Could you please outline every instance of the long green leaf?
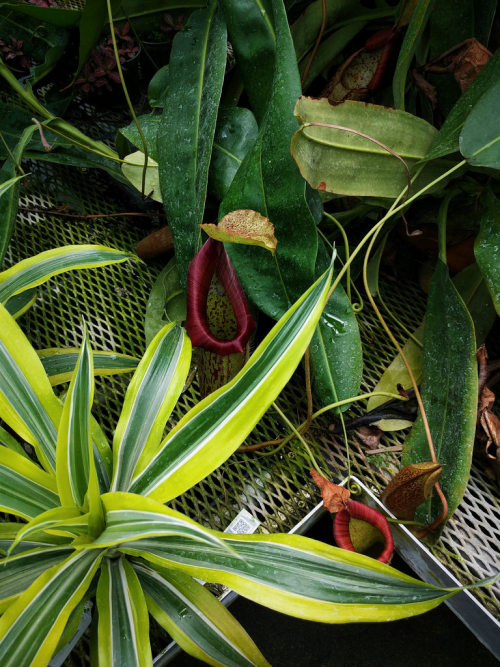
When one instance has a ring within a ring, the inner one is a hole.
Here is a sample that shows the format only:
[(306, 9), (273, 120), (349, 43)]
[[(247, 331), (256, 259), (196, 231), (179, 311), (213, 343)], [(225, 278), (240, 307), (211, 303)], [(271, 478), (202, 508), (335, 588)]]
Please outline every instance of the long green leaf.
[(60, 503), (54, 477), (41, 470), (38, 466), (25, 457), (4, 447), (0, 447), (0, 509), (4, 512), (16, 515), (26, 519), (30, 519), (51, 508), (58, 507)]
[(36, 299), (36, 288), (28, 290), (12, 297), (4, 304), (7, 311), (16, 319), (23, 315), (34, 303)]
[(18, 441), (9, 433), (2, 427), (0, 427), (0, 445), (12, 450), (24, 457), (29, 458), (24, 449)]
[(7, 191), (11, 188), (18, 182), (24, 178), (26, 176), (22, 175), (18, 175), (20, 176), (15, 176), (5, 181), (0, 184), (0, 197), (4, 196)]
[(23, 13), (45, 22), (61, 27), (71, 27), (77, 24), (81, 16), (81, 12), (72, 8), (41, 7), (29, 3), (11, 2), (1, 2), (0, 8), (12, 9), (18, 12)]
[[(475, 262), (464, 269), (454, 276), (453, 283), (464, 302), (473, 320), (477, 347), (483, 343), (496, 318), (495, 310), (485, 282)], [(384, 372), (374, 388), (373, 392), (395, 392), (399, 383), (404, 389), (410, 389), (412, 385), (408, 372), (400, 354), (397, 354)], [(416, 382), (420, 384), (422, 377), (422, 350), (424, 335), (424, 327), (422, 323), (413, 333), (413, 338), (408, 338), (403, 347), (403, 351), (411, 366)], [(411, 425), (407, 420), (384, 419), (376, 423), (383, 430), (392, 431), (406, 428)], [(367, 411), (371, 411), (387, 401), (387, 397), (381, 396), (371, 396), (367, 404)], [(421, 343), (419, 346), (415, 339)]]
[(223, 538), (240, 557), (221, 553), (208, 546), (201, 549), (184, 539), (174, 538), (167, 540), (159, 538), (120, 545), (123, 552), (140, 557), (166, 568), (177, 568), (186, 573), (209, 582), (223, 583), (242, 595), (276, 610), (306, 619), (331, 623), (386, 621), (418, 614), (435, 607), (454, 593), (418, 581), (374, 559), (298, 536), (282, 535), (256, 535), (250, 536), (233, 536)]
[(500, 316), (500, 216), (498, 206), (498, 200), (492, 196), (488, 201), (488, 209), (481, 217), (479, 234), (477, 235), (474, 247), (474, 253), (482, 275), (486, 283), (497, 312)]
[(207, 187), (208, 172), (215, 129), (218, 103), (221, 93), (226, 61), (226, 28), (215, 0), (210, 0), (207, 9), (199, 10), (192, 14), (184, 30), (175, 36), (169, 66), (169, 80), (161, 126), (158, 136), (158, 154), (160, 185), (165, 209), (174, 240), (181, 282), (185, 285), (188, 264), (197, 252), (200, 232), (199, 225), (202, 221)]
[(435, 159), (444, 156), (459, 150), (459, 139), (464, 123), (481, 96), (500, 80), (500, 50), (497, 50), (490, 61), (483, 67), (476, 78), (461, 96), (449, 114), (425, 157), (426, 160)]
[(55, 456), (58, 425), (61, 413), (61, 406), (53, 392), (38, 356), (15, 321), (0, 303), (0, 410), (3, 420), (25, 440), (34, 446), (39, 460), (47, 470), (55, 470)]
[(184, 650), (197, 659), (212, 665), (230, 664), (235, 667), (268, 666), (267, 662), (246, 632), (220, 601), (202, 585), (183, 573), (159, 568), (157, 571), (143, 564), (135, 563), (134, 568), (142, 585), (149, 611), (155, 619)]
[(258, 133), (258, 127), (254, 116), (250, 110), (237, 107), (222, 107), (219, 111), (214, 139), (212, 156), (209, 173), (208, 188), (216, 198), (220, 201), (224, 198), (242, 161), (256, 140)]
[(73, 551), (72, 547), (58, 546), (30, 549), (9, 557), (0, 560), (0, 604), (3, 608), (24, 591), (42, 574), (48, 569), (66, 559)]
[(56, 459), (56, 475), (59, 495), (63, 506), (70, 507), (76, 507), (82, 509), (89, 489), (89, 483), (93, 466), (93, 452), (90, 422), (90, 416), (94, 390), (92, 355), (89, 345), (87, 331), (77, 362), (75, 371), (65, 400), (58, 432)]
[[(422, 396), (434, 442), (437, 460), (444, 466), (439, 483), (447, 499), (451, 516), (462, 498), (469, 478), (477, 413), (477, 382), (476, 347), (473, 324), (467, 309), (452, 283), (446, 267), (439, 259), (431, 285), (425, 320), (422, 389)], [(419, 417), (405, 442), (402, 460), (403, 465), (431, 460), (421, 417)], [(431, 497), (417, 513), (419, 519), (429, 524), (440, 515), (442, 508), (438, 497)]]
[(43, 512), (31, 520), (20, 528), (13, 543), (10, 548), (9, 553), (16, 548), (19, 543), (26, 542), (29, 537), (46, 532), (55, 531), (58, 535), (73, 538), (82, 534), (88, 534), (88, 515), (82, 515), (78, 509), (74, 507), (58, 507)]
[(158, 333), (148, 347), (129, 385), (113, 440), (114, 472), (112, 490), (127, 490), (139, 460), (147, 464), (159, 447), (166, 422), (172, 411), (183, 388), (190, 367), (191, 355), (191, 342), (182, 328), (170, 323)]
[[(36, 351), (52, 386), (54, 386), (71, 381), (80, 351), (78, 348), (48, 348)], [(92, 351), (94, 376), (101, 376), (126, 373), (135, 370), (139, 362), (137, 358), (127, 355), (112, 352)]]
[(240, 0), (236, 2), (229, 0), (221, 0), (220, 4), (223, 11), (229, 34), (229, 38), (234, 50), (239, 70), (252, 108), (259, 123), (264, 119), (272, 86), (276, 44), (276, 40), (269, 0)]
[(102, 500), (106, 515), (105, 520), (106, 526), (102, 533), (91, 543), (82, 542), (84, 548), (100, 548), (118, 545), (122, 542), (142, 539), (152, 536), (169, 536), (180, 535), (201, 544), (211, 545), (224, 550), (225, 546), (220, 539), (192, 520), (180, 513), (169, 509), (150, 499), (123, 492), (113, 492), (102, 495)]
[[(24, 129), (12, 151), (13, 158), (9, 156), (0, 170), (0, 188), (2, 188), (0, 200), (0, 219), (2, 223), (0, 226), (0, 266), (2, 266), (7, 248), (10, 240), (15, 223), (17, 214), (20, 189), (19, 177), (15, 181), (17, 174), (17, 166), (21, 161), (23, 153), (27, 145), (31, 138), (36, 126), (32, 125)], [(11, 185), (6, 191), (5, 188), (9, 184)]]
[(70, 270), (98, 267), (116, 263), (121, 263), (134, 258), (130, 254), (104, 246), (94, 245), (77, 245), (73, 246), (66, 246), (46, 251), (19, 262), (10, 268), (0, 273), (0, 302), (5, 303), (10, 297), (42, 284), (50, 278)]
[(407, 74), (412, 59), (418, 44), (421, 38), (433, 7), (434, 0), (419, 0), (416, 4), (400, 50), (393, 79), (393, 88), (394, 104), (397, 109), (405, 110), (405, 91)]
[(461, 132), (459, 141), (461, 153), (473, 167), (488, 167), (494, 169), (500, 169), (500, 133), (498, 121), (498, 109), (500, 105), (500, 80), (494, 83), (480, 98), (468, 116)]
[(293, 373), (310, 340), (325, 303), (331, 279), (331, 268), (294, 305), (275, 326), (254, 353), (248, 362), (233, 380), (220, 389), (214, 392), (187, 413), (165, 439), (160, 450), (133, 482), (130, 488), (131, 492), (149, 496), (163, 502), (175, 497), (202, 479), (224, 461), (244, 440), (282, 389)]
[(102, 565), (97, 591), (97, 604), (99, 616), (98, 631), (98, 639), (99, 665), (103, 667), (114, 667), (119, 665), (129, 667), (147, 667), (153, 664), (149, 636), (149, 625), (148, 612), (143, 592), (135, 571), (125, 558), (114, 560), (105, 558)]
[(61, 564), (53, 566), (43, 574), (9, 607), (0, 620), (0, 663), (4, 667), (19, 667), (19, 665), (46, 665), (50, 659), (72, 611), (78, 604), (89, 586), (102, 558), (102, 553), (96, 551), (75, 553)]
[(0, 522), (0, 553), (7, 554), (7, 551), (12, 555), (28, 550), (41, 547), (66, 546), (65, 541), (63, 537), (44, 534), (40, 535), (34, 535), (28, 540), (20, 542), (16, 547), (12, 547), (12, 543), (15, 539), (19, 531), (19, 522)]
[[(301, 96), (296, 105), (295, 114), (306, 126), (294, 135), (291, 146), (292, 154), (304, 178), (315, 188), (344, 195), (395, 198), (408, 184), (408, 175), (403, 163), (385, 148), (370, 139), (376, 140), (387, 147), (403, 159), (410, 170), (424, 157), (436, 135), (436, 129), (422, 119), (405, 112), (376, 105), (349, 100), (336, 106), (331, 105), (327, 99), (315, 99)], [(345, 129), (318, 126), (307, 126), (307, 123), (320, 123), (339, 126)], [(345, 128), (368, 135), (371, 139), (349, 131)]]
[[(262, 248), (237, 244), (228, 244), (227, 250), (247, 295), (261, 310), (275, 319), (280, 318), (288, 308), (313, 282), (317, 248), (316, 223), (308, 203), (308, 193), (313, 197), (313, 203), (317, 204), (316, 193), (309, 193), (290, 155), (290, 140), (298, 125), (293, 116), (293, 109), (300, 92), (300, 82), (294, 49), (282, 0), (272, 0), (274, 29), (276, 33), (276, 51), (273, 80), (270, 92), (266, 94), (267, 108), (256, 143), (243, 161), (219, 210), (219, 218), (234, 210), (250, 209), (260, 213), (271, 220), (278, 241), (276, 253), (272, 255)], [(240, 3), (230, 3), (235, 12)]]
[[(360, 387), (363, 369), (363, 361), (361, 341), (358, 324), (351, 304), (343, 287), (339, 284), (325, 306), (311, 341), (310, 350), (312, 366), (313, 389), (317, 398), (324, 406), (357, 395)], [(349, 405), (341, 407), (336, 412), (348, 409)], [(322, 256), (318, 252), (318, 259)], [(324, 262), (328, 261), (325, 255)], [(320, 244), (320, 253), (322, 249)]]

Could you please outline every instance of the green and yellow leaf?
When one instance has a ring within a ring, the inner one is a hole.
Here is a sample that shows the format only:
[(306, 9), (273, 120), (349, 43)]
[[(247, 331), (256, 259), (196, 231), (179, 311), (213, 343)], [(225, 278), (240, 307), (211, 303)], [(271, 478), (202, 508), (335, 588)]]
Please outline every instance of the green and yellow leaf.
[(62, 563), (53, 566), (36, 579), (8, 608), (0, 620), (0, 664), (4, 667), (19, 667), (19, 665), (34, 665), (41, 667), (47, 665), (56, 647), (72, 611), (79, 603), (93, 579), (102, 558), (102, 553), (98, 551), (84, 551), (74, 553)]
[(58, 425), (61, 413), (61, 405), (54, 394), (39, 358), (24, 334), (10, 314), (0, 304), (0, 412), (4, 421), (25, 440), (34, 446), (39, 460), (47, 470), (55, 470), (55, 456)]
[(143, 592), (135, 571), (125, 558), (113, 560), (105, 558), (102, 565), (97, 591), (97, 604), (99, 616), (98, 629), (98, 650), (100, 667), (148, 667), (153, 665), (149, 637), (149, 624), (148, 611)]
[(247, 633), (219, 600), (202, 585), (189, 576), (182, 573), (160, 568), (154, 569), (142, 563), (135, 563), (134, 566), (145, 594), (149, 611), (155, 619), (184, 650), (197, 659), (214, 666), (230, 665), (235, 667), (270, 666)]
[[(71, 381), (80, 351), (79, 348), (48, 348), (37, 351), (51, 385), (54, 386)], [(137, 358), (128, 355), (102, 351), (92, 351), (94, 376), (103, 376), (107, 375), (127, 373), (135, 370), (139, 362)]]
[(120, 551), (143, 558), (161, 567), (179, 569), (185, 573), (212, 583), (222, 583), (249, 599), (281, 612), (311, 620), (332, 623), (387, 621), (419, 614), (432, 609), (459, 590), (442, 589), (419, 581), (371, 558), (295, 535), (228, 535), (217, 533), (234, 551), (235, 555), (225, 553), (205, 544), (202, 548), (184, 538), (156, 538), (121, 544)]
[(70, 270), (92, 268), (118, 263), (133, 259), (132, 255), (118, 250), (98, 245), (72, 245), (49, 250), (21, 261), (0, 274), (0, 302), (4, 303), (11, 297), (24, 291), (38, 286), (55, 276)]
[(165, 425), (182, 390), (190, 367), (191, 355), (191, 343), (183, 328), (170, 324), (161, 329), (148, 347), (128, 387), (119, 421), (115, 432), (113, 445), (114, 467), (113, 490), (127, 490), (139, 460), (147, 464), (158, 450)]
[(0, 447), (0, 510), (28, 520), (49, 509), (60, 506), (60, 502), (55, 481), (55, 477), (45, 472), (38, 466), (26, 457), (4, 447)]
[(202, 479), (220, 465), (245, 439), (290, 378), (309, 343), (327, 298), (331, 277), (331, 268), (294, 304), (275, 326), (256, 350), (248, 362), (232, 381), (203, 400), (185, 415), (167, 437), (156, 455), (134, 480), (130, 488), (131, 492), (148, 496), (164, 503), (175, 497)]

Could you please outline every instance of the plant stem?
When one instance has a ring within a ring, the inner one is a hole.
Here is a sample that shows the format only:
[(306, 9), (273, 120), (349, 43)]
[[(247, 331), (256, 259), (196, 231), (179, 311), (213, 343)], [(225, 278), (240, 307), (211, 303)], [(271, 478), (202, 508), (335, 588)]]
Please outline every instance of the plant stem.
[(148, 163), (148, 151), (145, 137), (132, 105), (125, 82), (118, 51), (115, 32), (111, 6), (111, 0), (106, 0), (108, 13), (108, 17), (111, 31), (111, 36), (117, 68), (121, 84), (131, 115), (139, 133), (143, 146), (144, 158), (144, 162), (142, 174), (142, 179), (141, 190), (143, 198), (145, 198), (145, 191), (146, 175)]
[(314, 456), (309, 446), (300, 433), (293, 424), (288, 418), (281, 410), (275, 402), (274, 407), (278, 413), (285, 422), (293, 432), (295, 436), (299, 439), (306, 451), (310, 459), (311, 463), (314, 468), (320, 475), (324, 476), (323, 473), (318, 465)]
[(444, 196), (439, 209), (437, 221), (438, 223), (438, 238), (439, 258), (445, 265), (447, 264), (446, 239), (446, 227), (448, 210), (451, 199), (455, 196), (456, 192), (454, 191), (450, 191)]
[[(408, 400), (399, 394), (389, 392), (377, 391), (363, 394), (342, 400), (325, 406), (312, 414), (310, 418), (299, 425), (298, 430), (302, 432), (311, 422), (322, 414), (335, 408), (358, 401), (365, 400), (373, 396), (382, 396), (399, 400), (404, 401)], [(275, 445), (284, 445), (292, 439), (296, 434), (292, 433), (284, 438), (272, 440), (251, 445), (243, 445), (237, 450), (244, 452), (255, 451), (268, 446)]]
[(337, 227), (342, 236), (344, 243), (346, 260), (347, 268), (347, 275), (346, 279), (347, 285), (347, 295), (350, 302), (351, 302), (351, 279), (350, 274), (349, 251), (349, 243), (347, 235), (344, 229), (338, 220), (332, 215), (324, 211), (324, 215), (332, 221)]

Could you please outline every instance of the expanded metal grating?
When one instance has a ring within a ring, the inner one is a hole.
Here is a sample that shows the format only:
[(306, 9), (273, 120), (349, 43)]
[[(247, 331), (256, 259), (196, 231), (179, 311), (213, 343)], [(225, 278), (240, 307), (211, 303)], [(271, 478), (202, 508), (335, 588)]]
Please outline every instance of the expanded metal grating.
[[(57, 277), (40, 289), (35, 305), (19, 322), (36, 348), (79, 346), (82, 334), (82, 318), (87, 324), (94, 349), (114, 351), (141, 356), (145, 347), (143, 325), (146, 302), (153, 282), (160, 268), (137, 263), (128, 263), (114, 267), (74, 272)], [(170, 505), (211, 528), (224, 529), (243, 507), (261, 522), (260, 532), (290, 531), (317, 503), (319, 496), (309, 474), (310, 460), (296, 439), (274, 455), (236, 452), (222, 467)], [(67, 206), (66, 212), (84, 215), (104, 215), (129, 209), (104, 175), (39, 163), (33, 167), (29, 185), (22, 190), (19, 217), (7, 259), (7, 265), (55, 246), (78, 243), (100, 243), (130, 251), (147, 231), (149, 222), (138, 223), (139, 218), (73, 218), (33, 211)], [(500, 542), (500, 493), (475, 463), (465, 498), (445, 530), (440, 542), (434, 549), (436, 555), (460, 581), (466, 584), (499, 570), (498, 546)], [(360, 325), (365, 346), (363, 391), (370, 391), (395, 353), (373, 313), (366, 305), (360, 316)], [(374, 490), (380, 490), (400, 466), (393, 452), (369, 456), (355, 437), (350, 435), (351, 471)], [(341, 479), (346, 475), (345, 444), (328, 429), (330, 419), (326, 417), (314, 423), (306, 438), (320, 466), (329, 467), (334, 478)], [(97, 378), (94, 413), (111, 440), (130, 375)], [(392, 283), (385, 293), (385, 300), (405, 325), (412, 330), (421, 323), (425, 305), (425, 297), (416, 285)], [(297, 374), (276, 402), (296, 425), (305, 418), (305, 388), (301, 373)], [(270, 409), (248, 439), (248, 444), (277, 438), (288, 433), (274, 409)], [(473, 592), (493, 614), (500, 618), (500, 587), (498, 583), (490, 588)], [(197, 400), (197, 385), (195, 381), (182, 395), (170, 425), (176, 422)], [(401, 444), (406, 432), (385, 434), (380, 445), (388, 447)], [(346, 417), (362, 414), (365, 405), (359, 403)]]

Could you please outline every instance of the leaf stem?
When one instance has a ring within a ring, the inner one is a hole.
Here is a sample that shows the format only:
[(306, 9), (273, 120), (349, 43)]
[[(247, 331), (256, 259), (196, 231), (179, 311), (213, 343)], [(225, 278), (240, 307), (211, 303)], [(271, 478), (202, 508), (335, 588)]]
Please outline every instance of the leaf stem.
[[(312, 421), (324, 413), (336, 408), (358, 401), (365, 400), (373, 396), (382, 396), (403, 401), (408, 400), (399, 394), (389, 392), (377, 391), (367, 393), (341, 400), (323, 407), (312, 414), (310, 418), (299, 425), (298, 430), (302, 432), (306, 429)], [(296, 434), (292, 433), (284, 438), (272, 440), (260, 443), (249, 445), (243, 445), (239, 447), (238, 451), (244, 452), (255, 451), (268, 446), (277, 445), (283, 446), (289, 442)]]
[(144, 199), (146, 195), (145, 190), (146, 178), (146, 174), (148, 163), (148, 152), (146, 140), (130, 99), (127, 87), (124, 79), (123, 72), (119, 56), (115, 32), (111, 6), (111, 0), (106, 0), (107, 6), (108, 18), (110, 26), (110, 31), (117, 68), (121, 84), (126, 100), (128, 107), (141, 139), (143, 145), (144, 159), (142, 174), (141, 194)]

